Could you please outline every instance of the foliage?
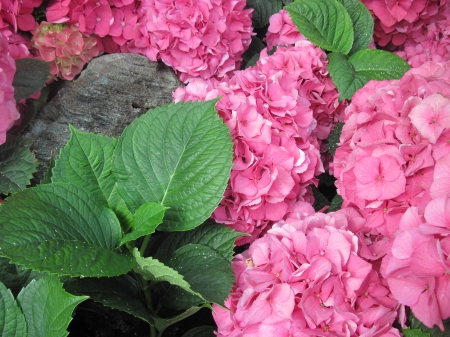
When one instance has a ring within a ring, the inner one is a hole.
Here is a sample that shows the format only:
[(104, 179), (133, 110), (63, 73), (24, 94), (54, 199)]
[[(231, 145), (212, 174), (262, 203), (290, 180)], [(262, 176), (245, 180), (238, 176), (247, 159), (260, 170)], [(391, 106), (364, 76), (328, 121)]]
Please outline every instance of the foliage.
[(33, 154), (29, 150), (28, 148), (31, 144), (30, 140), (25, 140), (18, 137), (9, 136), (6, 143), (0, 145), (0, 193), (5, 194), (16, 192), (23, 189), (30, 184), (30, 180), (38, 164)]
[(369, 24), (371, 15), (367, 8), (357, 0), (312, 0), (297, 0), (286, 7), (293, 21), (304, 36), (320, 47), (331, 52), (328, 56), (329, 60), (328, 69), (340, 93), (340, 99), (351, 99), (354, 93), (372, 79), (389, 79), (400, 78), (410, 67), (403, 59), (391, 53), (380, 50), (368, 49), (373, 33), (373, 24)]
[[(221, 304), (229, 294), (234, 280), (230, 262), (237, 233), (214, 223), (201, 224), (206, 220), (222, 198), (231, 169), (231, 139), (227, 128), (217, 115), (214, 101), (166, 105), (149, 111), (126, 128), (118, 140), (99, 135), (85, 134), (71, 127), (72, 136), (56, 160), (51, 181), (16, 193), (7, 198), (0, 211), (0, 254), (5, 257), (0, 265), (0, 280), (17, 289), (23, 286), (18, 295), (16, 305), (11, 293), (4, 285), (2, 292), (2, 305), (11, 307), (11, 315), (6, 317), (2, 324), (9, 327), (15, 322), (18, 333), (28, 329), (28, 336), (64, 336), (73, 308), (88, 296), (106, 305), (132, 314), (148, 322), (159, 335), (170, 325), (213, 303)], [(162, 235), (164, 231), (172, 231), (176, 244), (160, 253), (163, 263), (148, 255), (146, 249), (152, 235)], [(20, 280), (9, 262), (32, 269), (36, 278), (27, 284)], [(192, 303), (180, 312), (173, 310), (172, 316), (159, 316), (160, 309), (177, 307), (173, 302)], [(65, 285), (66, 290), (80, 296), (73, 296), (64, 291), (58, 277), (70, 276)], [(155, 291), (159, 283), (170, 284), (163, 295)], [(39, 314), (33, 306), (44, 306), (49, 314)], [(17, 305), (21, 307), (27, 323), (24, 329), (25, 324)], [(60, 330), (48, 332), (56, 324)], [(141, 299), (140, 292), (145, 292), (145, 303)], [(187, 237), (177, 236), (176, 232), (186, 233)], [(36, 272), (54, 274), (47, 277)], [(169, 300), (171, 294), (178, 294)]]

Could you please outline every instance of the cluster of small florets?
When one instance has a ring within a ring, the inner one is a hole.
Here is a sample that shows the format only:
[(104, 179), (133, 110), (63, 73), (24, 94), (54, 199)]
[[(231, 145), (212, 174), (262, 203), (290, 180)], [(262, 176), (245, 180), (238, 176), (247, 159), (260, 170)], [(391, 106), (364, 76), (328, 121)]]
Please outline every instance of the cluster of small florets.
[(407, 72), (401, 80), (381, 81), (371, 81), (354, 95), (352, 102), (345, 112), (345, 123), (340, 140), (340, 146), (336, 151), (333, 167), (339, 194), (344, 198), (344, 206), (353, 205), (364, 211), (368, 220), (368, 230), (374, 234), (381, 234), (392, 237), (398, 229), (398, 221), (409, 206), (426, 205), (431, 199), (433, 187), (435, 167), (450, 150), (450, 83), (448, 79), (450, 74), (450, 63), (439, 64), (430, 62), (419, 68), (414, 68)]
[(197, 79), (192, 81), (184, 88), (178, 89), (174, 95), (175, 101), (186, 100), (205, 100), (223, 96), (216, 105), (219, 114), (230, 129), (234, 144), (234, 160), (229, 185), (225, 193), (225, 197), (213, 215), (216, 221), (227, 224), (239, 231), (252, 234), (252, 238), (246, 237), (240, 238), (240, 243), (253, 241), (266, 226), (282, 219), (292, 211), (293, 204), (299, 200), (313, 201), (307, 186), (317, 182), (316, 176), (324, 171), (320, 153), (321, 142), (327, 138), (330, 132), (334, 115), (343, 106), (338, 103), (338, 93), (331, 81), (326, 70), (327, 60), (324, 52), (307, 41), (301, 41), (294, 46), (280, 47), (271, 55), (267, 55), (267, 50), (262, 51), (256, 66), (235, 72), (233, 76), (222, 81)]
[(109, 52), (130, 52), (143, 54), (153, 61), (161, 60), (175, 70), (183, 82), (198, 77), (206, 79), (214, 76), (221, 77), (239, 67), (242, 60), (241, 54), (250, 46), (252, 33), (251, 16), (252, 9), (245, 9), (245, 0), (214, 1), (210, 0), (168, 0), (164, 1), (146, 0), (139, 1), (129, 0), (115, 0), (111, 2), (104, 0), (56, 0), (47, 9), (47, 21), (55, 23), (68, 23), (76, 25), (81, 33), (88, 36), (94, 34), (101, 38), (102, 50)]
[(15, 60), (27, 57), (29, 54), (29, 50), (30, 44), (29, 37), (20, 33), (19, 30), (23, 32), (30, 31), (34, 29), (37, 23), (32, 15), (34, 8), (41, 6), (42, 0), (0, 0), (0, 31), (7, 40), (9, 45), (10, 56)]
[(355, 207), (367, 221), (358, 230), (368, 238), (377, 237), (373, 241), (379, 247), (375, 259), (387, 254), (382, 263), (382, 274), (387, 280), (392, 293), (399, 302), (412, 308), (415, 315), (428, 326), (438, 325), (442, 328), (442, 319), (450, 318), (450, 312), (446, 305), (450, 299), (450, 265), (448, 258), (450, 251), (448, 238), (450, 222), (450, 63), (430, 62), (418, 68), (413, 68), (405, 74), (401, 80), (370, 82), (356, 93), (345, 114), (345, 123), (340, 140), (341, 145), (336, 151), (333, 167), (339, 194), (344, 198), (343, 207)]
[(435, 20), (434, 16), (439, 15), (443, 8), (448, 6), (445, 1), (437, 0), (411, 0), (389, 1), (367, 0), (361, 0), (371, 12), (374, 18), (375, 23), (374, 32), (374, 38), (376, 43), (380, 46), (394, 48), (392, 47), (403, 45), (408, 37), (419, 30), (430, 22)]
[(397, 53), (399, 55), (409, 62), (409, 64), (414, 67), (418, 67), (428, 61), (444, 62), (450, 60), (450, 32), (449, 28), (450, 24), (450, 3), (440, 5), (439, 13), (431, 18), (418, 29), (410, 33), (406, 40)]
[(37, 58), (50, 63), (50, 68), (51, 72), (54, 76), (61, 77), (67, 80), (71, 80), (80, 73), (84, 66), (91, 59), (99, 54), (99, 50), (97, 46), (97, 40), (92, 37), (85, 37), (74, 25), (56, 24), (51, 24), (47, 22), (42, 22), (33, 32), (33, 37), (32, 42), (33, 46), (37, 51)]
[(0, 145), (6, 142), (6, 132), (11, 128), (15, 121), (19, 119), (20, 115), (16, 107), (16, 103), (14, 97), (14, 89), (12, 85), (16, 68), (14, 60), (9, 53), (8, 42), (6, 37), (0, 31)]
[(298, 203), (292, 217), (275, 225), (261, 238), (252, 243), (247, 251), (236, 256), (233, 261), (236, 282), (231, 294), (225, 303), (226, 309), (214, 305), (214, 318), (218, 327), (217, 337), (232, 336), (295, 337), (312, 336), (400, 336), (399, 331), (391, 326), (397, 315), (398, 304), (380, 278), (378, 273), (369, 262), (359, 256), (358, 238), (348, 229), (349, 223), (355, 218), (349, 218), (342, 212), (326, 214), (315, 213), (310, 204)]

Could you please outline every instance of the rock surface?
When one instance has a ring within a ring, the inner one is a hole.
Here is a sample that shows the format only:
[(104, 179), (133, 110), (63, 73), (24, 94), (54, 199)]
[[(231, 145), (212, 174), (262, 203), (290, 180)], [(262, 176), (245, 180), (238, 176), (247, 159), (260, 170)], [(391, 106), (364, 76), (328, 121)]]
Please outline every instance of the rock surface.
[(86, 132), (100, 133), (108, 136), (117, 138), (128, 124), (151, 108), (172, 102), (172, 92), (182, 84), (178, 79), (172, 69), (160, 63), (151, 62), (144, 56), (132, 54), (113, 54), (102, 56), (92, 60), (76, 81), (64, 83), (63, 87), (51, 101), (45, 105), (28, 128), (23, 133), (23, 138), (29, 138), (33, 140), (32, 149), (40, 163), (38, 171), (35, 175), (36, 181), (42, 180), (49, 164), (52, 154), (59, 155), (61, 149), (70, 138), (69, 123), (79, 130)]

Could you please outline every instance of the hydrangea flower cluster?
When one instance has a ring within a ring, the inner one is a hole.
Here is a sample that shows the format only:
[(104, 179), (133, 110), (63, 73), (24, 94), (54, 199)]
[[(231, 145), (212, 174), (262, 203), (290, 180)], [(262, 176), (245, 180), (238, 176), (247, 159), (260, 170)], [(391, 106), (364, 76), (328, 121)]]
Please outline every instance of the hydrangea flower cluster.
[(12, 84), (16, 68), (14, 59), (10, 56), (9, 51), (7, 38), (0, 31), (0, 145), (6, 142), (6, 132), (11, 128), (15, 121), (19, 119), (20, 115), (16, 107), (16, 103), (14, 99), (14, 89)]
[(15, 60), (27, 57), (29, 54), (29, 38), (26, 36), (18, 32), (19, 30), (24, 31), (30, 31), (35, 28), (36, 22), (32, 14), (33, 10), (41, 5), (42, 0), (0, 0), (0, 31), (7, 39), (9, 44), (10, 56), (14, 58)]
[(333, 166), (338, 192), (344, 200), (344, 207), (353, 205), (360, 209), (367, 219), (366, 232), (376, 235), (381, 234), (388, 237), (393, 237), (399, 228), (399, 220), (410, 206), (424, 207), (431, 199), (430, 188), (438, 159), (450, 152), (450, 87), (450, 63), (435, 63), (429, 62), (418, 68), (413, 68), (405, 74), (401, 80), (383, 81), (371, 81), (356, 93), (345, 113), (345, 123), (340, 140), (341, 145), (336, 151)]
[(324, 171), (320, 153), (321, 142), (329, 136), (335, 114), (343, 107), (338, 102), (338, 93), (327, 72), (326, 67), (327, 62), (325, 53), (308, 41), (301, 41), (296, 46), (280, 47), (270, 57), (264, 49), (255, 67), (235, 72), (233, 76), (222, 81), (197, 79), (192, 81), (184, 88), (179, 88), (174, 94), (175, 101), (188, 100), (207, 100), (222, 96), (216, 105), (219, 114), (230, 129), (234, 144), (234, 158), (230, 181), (223, 200), (212, 216), (217, 222), (224, 223), (239, 231), (253, 234), (253, 238), (245, 237), (239, 239), (238, 244), (253, 241), (266, 226), (282, 219), (291, 211), (294, 203), (299, 200), (313, 200), (306, 187), (312, 183), (317, 183), (316, 176)]
[(433, 16), (438, 15), (443, 11), (443, 6), (447, 6), (446, 1), (434, 0), (400, 0), (396, 1), (362, 0), (371, 12), (374, 18), (375, 23), (374, 32), (374, 38), (376, 43), (380, 46), (393, 48), (404, 44), (408, 36), (418, 31), (429, 22), (434, 20)]
[(414, 67), (418, 67), (428, 61), (444, 62), (450, 60), (450, 32), (449, 28), (450, 24), (450, 3), (446, 3), (442, 2), (439, 13), (433, 16), (417, 30), (411, 32), (408, 36), (405, 42), (396, 53), (400, 56), (407, 60), (410, 65)]
[(347, 228), (353, 219), (340, 212), (325, 214), (319, 213), (315, 214), (310, 204), (298, 202), (295, 211), (286, 221), (278, 222), (261, 238), (252, 243), (247, 251), (235, 257), (233, 264), (236, 282), (231, 294), (225, 303), (227, 309), (214, 305), (214, 318), (218, 326), (218, 337), (232, 336), (291, 337), (325, 336), (400, 336), (399, 331), (391, 326), (397, 315), (398, 304), (380, 278), (378, 273), (369, 262), (358, 256), (358, 238)]
[(93, 37), (86, 37), (79, 31), (77, 27), (73, 25), (57, 24), (53, 24), (46, 22), (42, 22), (33, 32), (32, 45), (37, 49), (37, 58), (51, 63), (50, 68), (51, 73), (55, 76), (61, 77), (67, 80), (72, 80), (76, 75), (80, 73), (84, 65), (91, 59), (99, 54), (99, 50), (97, 44), (97, 40)]
[[(390, 244), (387, 255), (383, 260), (381, 269), (383, 276), (387, 281), (390, 289), (396, 299), (401, 303), (410, 307), (417, 318), (430, 328), (437, 324), (444, 331), (442, 320), (450, 317), (450, 258), (450, 173), (450, 153), (436, 161), (435, 180), (431, 188), (432, 199), (426, 206), (424, 210), (417, 206), (410, 206), (399, 221), (399, 230)], [(440, 185), (440, 177), (444, 185)]]
[(101, 37), (102, 49), (108, 52), (130, 52), (143, 54), (153, 61), (161, 60), (177, 72), (181, 81), (186, 82), (193, 78), (199, 77), (205, 79), (216, 76), (221, 77), (239, 67), (242, 60), (242, 54), (250, 44), (253, 33), (251, 19), (251, 9), (244, 9), (246, 0), (227, 0), (223, 1), (207, 0), (157, 0), (116, 0), (112, 1), (102, 0), (54, 0), (47, 9), (47, 18), (48, 22), (75, 24), (84, 35), (94, 34)]
[(268, 50), (271, 50), (274, 46), (279, 45), (292, 45), (301, 40), (306, 40), (306, 38), (300, 33), (290, 17), (288, 12), (284, 8), (281, 11), (272, 15), (269, 19), (269, 25), (265, 40), (266, 41)]

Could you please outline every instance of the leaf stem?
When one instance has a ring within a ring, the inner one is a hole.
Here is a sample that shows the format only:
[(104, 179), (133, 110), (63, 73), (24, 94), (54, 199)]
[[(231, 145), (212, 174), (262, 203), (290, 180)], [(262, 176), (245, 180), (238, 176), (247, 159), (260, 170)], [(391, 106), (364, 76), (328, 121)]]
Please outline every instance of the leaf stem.
[(144, 257), (145, 252), (150, 240), (151, 236), (151, 234), (145, 236), (142, 243), (141, 248), (140, 246), (139, 250), (141, 257)]

